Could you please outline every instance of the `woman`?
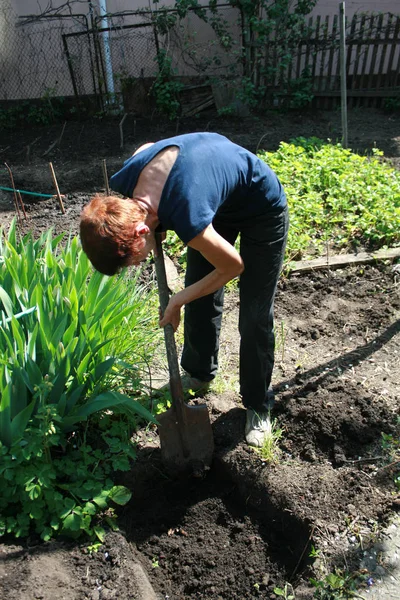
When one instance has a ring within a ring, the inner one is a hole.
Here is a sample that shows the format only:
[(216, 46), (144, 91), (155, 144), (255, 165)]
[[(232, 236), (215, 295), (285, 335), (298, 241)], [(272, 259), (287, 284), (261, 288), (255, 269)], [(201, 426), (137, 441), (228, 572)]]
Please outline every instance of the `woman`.
[[(222, 317), (224, 284), (240, 275), (240, 389), (243, 403), (247, 410), (245, 435), (248, 444), (259, 447), (263, 445), (268, 429), (268, 415), (273, 403), (273, 393), (270, 385), (274, 361), (273, 306), (277, 283), (282, 265), (288, 229), (288, 214), (286, 197), (278, 178), (270, 168), (254, 154), (216, 133), (191, 133), (143, 145), (110, 180), (111, 188), (125, 197), (96, 197), (83, 209), (80, 228), (83, 248), (96, 269), (108, 275), (114, 275), (121, 267), (139, 264), (154, 249), (154, 231), (174, 230), (188, 247), (185, 288), (172, 296), (160, 322), (161, 327), (170, 322), (176, 331), (180, 321), (181, 309), (185, 306), (184, 329), (184, 347), (180, 364), (187, 374), (182, 380), (184, 387), (200, 394), (208, 388), (217, 371), (219, 338)], [(240, 253), (233, 246), (240, 233)]]

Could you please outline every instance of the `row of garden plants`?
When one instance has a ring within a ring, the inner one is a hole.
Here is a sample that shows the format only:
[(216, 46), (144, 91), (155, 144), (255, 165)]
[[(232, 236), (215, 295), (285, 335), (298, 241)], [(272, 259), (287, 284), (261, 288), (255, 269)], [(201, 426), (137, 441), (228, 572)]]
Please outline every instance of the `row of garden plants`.
[[(149, 379), (149, 369), (162, 335), (157, 325), (158, 312), (155, 285), (144, 285), (136, 274), (125, 272), (111, 279), (94, 272), (77, 238), (54, 237), (51, 230), (36, 240), (30, 235), (20, 238), (15, 221), (7, 233), (1, 233), (0, 245), (0, 534), (21, 537), (34, 534), (46, 541), (60, 534), (76, 537), (83, 534), (100, 543), (104, 538), (106, 529), (116, 527), (115, 507), (130, 501), (130, 490), (114, 483), (115, 472), (129, 470), (136, 454), (132, 435), (137, 429), (156, 422), (154, 414), (148, 410), (149, 389), (144, 382)], [(388, 165), (378, 150), (370, 157), (360, 156), (340, 146), (315, 139), (299, 139), (281, 145), (275, 153), (260, 151), (259, 155), (278, 173), (289, 197), (291, 224), (286, 263), (297, 258), (324, 254), (326, 244), (339, 251), (357, 245), (375, 248), (400, 243), (400, 173)], [(186, 251), (175, 235), (168, 234), (165, 249), (184, 266)]]

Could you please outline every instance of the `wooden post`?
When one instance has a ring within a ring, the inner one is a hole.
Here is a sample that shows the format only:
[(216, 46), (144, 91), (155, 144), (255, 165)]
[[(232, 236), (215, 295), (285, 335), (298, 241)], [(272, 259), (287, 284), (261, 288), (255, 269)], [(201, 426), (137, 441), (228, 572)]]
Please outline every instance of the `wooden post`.
[(15, 208), (17, 216), (18, 221), (20, 222), (21, 220), (20, 212), (18, 202), (17, 189), (16, 191), (13, 175), (11, 169), (8, 165), (7, 163), (4, 163), (9, 173), (13, 191)]
[(108, 180), (108, 175), (107, 170), (106, 161), (104, 158), (102, 162), (103, 175), (104, 183), (106, 194), (108, 196), (110, 196), (110, 190)]
[(59, 188), (52, 162), (49, 162), (49, 165), (52, 176), (56, 191), (56, 193), (60, 206), (62, 213), (65, 214), (65, 210)]
[(346, 70), (346, 35), (345, 30), (346, 26), (345, 19), (345, 2), (341, 2), (340, 5), (340, 64), (341, 86), (341, 105), (342, 127), (342, 144), (344, 148), (348, 148), (348, 137), (347, 114), (347, 93)]

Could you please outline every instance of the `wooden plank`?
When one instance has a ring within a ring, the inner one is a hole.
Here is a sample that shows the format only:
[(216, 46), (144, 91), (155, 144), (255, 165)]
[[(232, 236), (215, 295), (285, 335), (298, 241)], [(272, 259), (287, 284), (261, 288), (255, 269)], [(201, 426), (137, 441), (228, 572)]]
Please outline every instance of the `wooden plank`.
[[(350, 30), (346, 37), (346, 54), (347, 52), (346, 59), (346, 74), (347, 88), (349, 88), (349, 84), (350, 70), (352, 63), (353, 48), (355, 48), (354, 39), (355, 41), (355, 34), (357, 22), (357, 15), (354, 15), (351, 21)], [(351, 96), (348, 102), (349, 108), (353, 108), (353, 101)], [(354, 78), (354, 72), (353, 75)]]
[[(389, 88), (387, 89), (383, 89), (377, 90), (348, 90), (346, 94), (350, 97), (371, 98), (400, 97), (400, 88), (394, 89)], [(313, 92), (314, 96), (319, 97), (323, 96), (339, 98), (342, 92), (335, 90), (335, 91)]]
[[(393, 69), (393, 64), (396, 51), (399, 40), (400, 24), (400, 17), (397, 16), (394, 30), (393, 35), (391, 42), (391, 48), (388, 63), (387, 70), (386, 87), (388, 87), (390, 79), (389, 80), (389, 75)], [(398, 63), (400, 62), (398, 59)]]
[(309, 65), (310, 51), (311, 47), (310, 40), (310, 35), (309, 35), (312, 30), (313, 26), (313, 18), (311, 17), (309, 18), (308, 27), (308, 37), (306, 41), (305, 65), (304, 69), (308, 69)]
[(317, 16), (316, 19), (315, 36), (315, 40), (313, 43), (310, 39), (310, 44), (314, 45), (312, 56), (313, 54), (313, 59), (311, 71), (311, 78), (313, 82), (315, 80), (318, 51), (319, 43), (319, 32), (321, 20), (321, 16)]
[(371, 253), (365, 252), (361, 252), (357, 254), (348, 254), (338, 255), (310, 260), (298, 261), (289, 263), (288, 267), (291, 272), (311, 272), (316, 270), (340, 268), (347, 266), (366, 264), (382, 260), (394, 260), (400, 256), (400, 248), (391, 248), (393, 249), (381, 250)]
[(323, 88), (326, 89), (326, 82), (324, 74), (325, 72), (325, 62), (328, 39), (329, 19), (328, 14), (325, 19), (325, 22), (322, 28), (323, 42), (322, 48), (320, 54), (321, 56), (320, 61), (320, 65), (318, 83), (318, 91), (322, 91)]
[[(375, 43), (373, 44), (373, 48), (368, 80), (367, 89), (371, 89), (373, 86), (376, 60), (380, 44), (380, 35), (382, 27), (383, 17), (382, 13), (378, 18), (377, 26), (375, 36)], [(376, 101), (372, 101), (372, 106), (376, 106)]]
[(303, 48), (305, 35), (306, 27), (305, 23), (303, 22), (301, 26), (301, 34), (299, 44), (298, 43), (297, 63), (296, 67), (295, 78), (300, 78), (302, 71), (301, 65), (302, 63)]
[[(368, 41), (365, 41), (366, 45), (364, 53), (363, 61), (360, 79), (360, 88), (367, 88), (367, 74), (368, 58), (370, 46)], [(370, 23), (369, 30), (369, 38), (372, 38), (372, 34), (373, 30), (375, 17), (372, 14), (369, 18)]]
[(380, 59), (378, 71), (377, 84), (377, 90), (381, 87), (382, 76), (384, 71), (386, 57), (392, 26), (393, 15), (389, 14), (387, 19), (385, 32), (384, 37), (384, 42), (382, 46)]
[(215, 103), (214, 98), (215, 97), (211, 96), (205, 100), (198, 105), (197, 105), (193, 108), (191, 108), (187, 110), (183, 110), (182, 112), (182, 116), (186, 117), (193, 116), (202, 111), (214, 105)]
[(270, 64), (271, 74), (272, 75), (271, 82), (272, 80), (274, 86), (277, 85), (279, 86), (279, 78), (278, 74), (279, 72), (278, 65), (277, 44), (274, 44), (273, 47), (272, 60)]
[[(351, 89), (356, 89), (360, 83), (360, 80), (358, 76), (359, 65), (360, 57), (362, 49), (362, 46), (359, 42), (356, 46), (355, 62), (354, 65), (353, 76), (351, 84)], [(361, 17), (359, 32), (358, 30), (359, 40), (363, 42), (363, 37), (365, 29), (365, 22), (366, 18), (365, 15)], [(359, 102), (360, 104), (360, 99)]]
[(400, 56), (398, 56), (397, 62), (397, 66), (395, 74), (395, 76), (394, 80), (393, 85), (396, 86), (399, 79), (400, 67)]
[[(328, 84), (325, 91), (329, 90), (330, 91), (335, 89), (339, 87), (336, 77), (332, 77), (333, 67), (335, 57), (338, 64), (339, 63), (338, 50), (338, 15), (335, 13), (333, 22), (331, 40), (331, 45), (329, 57), (328, 70)], [(331, 102), (327, 108), (333, 109), (333, 103)]]
[(268, 75), (269, 68), (269, 56), (270, 42), (269, 35), (268, 37), (265, 41), (264, 46), (264, 60), (263, 77), (261, 83), (266, 89), (270, 83), (270, 79)]
[(340, 20), (338, 18), (338, 29), (337, 50), (337, 55), (336, 70), (335, 77), (337, 84), (337, 89), (339, 92), (339, 97), (340, 95), (341, 82), (341, 78), (340, 74), (341, 72), (340, 65), (340, 32), (341, 28), (340, 24)]

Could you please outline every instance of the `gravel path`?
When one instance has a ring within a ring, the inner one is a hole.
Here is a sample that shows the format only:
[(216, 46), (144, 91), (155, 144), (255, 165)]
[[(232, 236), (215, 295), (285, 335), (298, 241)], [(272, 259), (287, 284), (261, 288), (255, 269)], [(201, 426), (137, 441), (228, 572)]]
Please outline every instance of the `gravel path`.
[(365, 552), (365, 555), (361, 563), (360, 568), (365, 568), (371, 573), (372, 583), (368, 590), (363, 592), (363, 596), (369, 600), (400, 600), (400, 517), (396, 517), (383, 533), (380, 539), (373, 548)]

